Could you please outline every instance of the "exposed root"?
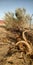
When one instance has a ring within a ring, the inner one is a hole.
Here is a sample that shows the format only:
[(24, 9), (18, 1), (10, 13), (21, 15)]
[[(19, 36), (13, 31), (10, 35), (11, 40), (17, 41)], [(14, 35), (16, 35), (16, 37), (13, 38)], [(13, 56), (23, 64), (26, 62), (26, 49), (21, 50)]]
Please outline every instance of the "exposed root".
[(30, 40), (27, 39), (25, 34), (26, 32), (30, 32), (30, 30), (27, 30), (23, 31), (22, 35), (24, 40), (30, 44), (32, 47), (32, 42), (31, 44)]
[[(25, 42), (27, 44), (28, 49), (30, 49), (29, 52), (31, 54), (30, 52), (32, 52), (31, 47), (32, 46), (32, 43), (29, 40), (28, 41), (25, 35), (26, 32), (30, 32), (30, 30), (25, 30), (25, 31), (23, 31), (22, 36), (23, 36), (23, 38), (26, 42)], [(29, 43), (31, 44), (29, 45)], [(31, 46), (30, 46), (31, 45)], [(31, 51), (30, 50), (31, 50)]]
[(23, 34), (23, 38), (26, 42), (27, 40), (25, 34), (25, 33), (29, 31), (30, 30), (25, 30), (24, 32), (23, 30), (22, 36)]
[[(32, 50), (30, 45), (25, 41), (20, 41), (16, 43), (16, 46), (19, 46), (20, 50), (24, 51), (23, 50), (22, 47), (23, 49), (23, 44), (27, 49), (28, 50), (27, 54), (31, 54)], [(25, 52), (25, 49), (24, 50)]]

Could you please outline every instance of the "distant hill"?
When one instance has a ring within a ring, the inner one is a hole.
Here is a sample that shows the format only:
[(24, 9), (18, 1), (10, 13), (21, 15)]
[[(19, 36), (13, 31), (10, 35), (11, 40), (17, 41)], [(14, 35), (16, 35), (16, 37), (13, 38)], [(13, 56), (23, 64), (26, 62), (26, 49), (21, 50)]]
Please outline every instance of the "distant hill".
[(5, 20), (0, 20), (0, 26), (5, 26), (4, 21)]

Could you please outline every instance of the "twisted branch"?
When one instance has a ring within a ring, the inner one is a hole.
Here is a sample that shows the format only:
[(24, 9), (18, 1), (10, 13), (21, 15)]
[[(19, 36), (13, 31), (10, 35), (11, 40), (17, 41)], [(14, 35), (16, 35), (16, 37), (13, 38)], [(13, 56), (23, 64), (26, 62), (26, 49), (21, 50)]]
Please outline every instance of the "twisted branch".
[(25, 34), (27, 32), (29, 32), (29, 30), (24, 30), (26, 31), (23, 31), (22, 35), (24, 40), (27, 41)]
[[(20, 41), (16, 43), (16, 46), (19, 46), (21, 51), (22, 50), (23, 51), (23, 49), (21, 47), (24, 45), (28, 48), (28, 53), (27, 54), (31, 54), (32, 51), (31, 46), (26, 41)], [(22, 46), (19, 46), (19, 44), (22, 45)], [(25, 51), (25, 50), (24, 51)]]
[(16, 46), (19, 46), (20, 50), (22, 50), (23, 51), (22, 47), (23, 49), (23, 45), (28, 49), (25, 50), (24, 48), (24, 51), (27, 51), (28, 50), (27, 54), (31, 54), (32, 50), (31, 47), (26, 38), (25, 33), (26, 32), (29, 32), (29, 30), (25, 30), (25, 31), (24, 30), (22, 34), (24, 41), (23, 40), (16, 43)]

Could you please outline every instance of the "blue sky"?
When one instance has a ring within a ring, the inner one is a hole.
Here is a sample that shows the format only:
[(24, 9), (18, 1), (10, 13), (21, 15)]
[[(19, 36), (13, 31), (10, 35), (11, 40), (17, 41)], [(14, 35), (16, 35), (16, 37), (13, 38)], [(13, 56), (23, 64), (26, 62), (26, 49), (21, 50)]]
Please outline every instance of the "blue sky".
[(0, 0), (0, 19), (4, 19), (3, 18), (5, 12), (10, 11), (15, 12), (15, 9), (18, 8), (24, 8), (28, 11), (26, 12), (32, 15), (33, 13), (33, 0)]

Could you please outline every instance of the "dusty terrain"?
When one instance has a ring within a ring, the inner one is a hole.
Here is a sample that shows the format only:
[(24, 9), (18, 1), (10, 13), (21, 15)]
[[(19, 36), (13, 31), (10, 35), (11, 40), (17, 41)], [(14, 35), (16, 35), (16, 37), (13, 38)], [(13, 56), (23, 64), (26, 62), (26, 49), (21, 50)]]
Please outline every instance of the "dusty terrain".
[[(29, 30), (25, 35), (26, 36), (26, 39), (25, 40), (23, 40), (23, 35), (21, 36), (20, 33), (17, 33), (17, 34), (15, 32), (11, 33), (12, 34), (11, 37), (13, 38), (11, 39), (11, 43), (9, 44), (6, 38), (6, 32), (5, 29), (2, 29), (2, 30), (0, 29), (0, 65), (33, 65), (33, 34), (31, 30), (31, 34)], [(23, 40), (24, 41), (24, 44), (21, 44), (21, 42), (19, 43), (18, 42)], [(18, 40), (15, 42), (16, 39)], [(28, 44), (25, 44), (25, 42)], [(9, 36), (10, 34), (8, 34)], [(32, 49), (30, 50), (30, 49)], [(28, 52), (28, 54), (27, 53)], [(14, 30), (15, 31), (15, 30)], [(4, 31), (5, 31), (5, 32)], [(14, 35), (14, 36), (13, 36)], [(28, 36), (27, 36), (28, 35)], [(22, 38), (21, 37), (22, 37)], [(26, 41), (27, 41), (27, 42)], [(27, 47), (26, 46), (27, 46)], [(30, 46), (30, 47), (29, 47)], [(26, 47), (26, 48), (25, 48)], [(30, 52), (30, 53), (29, 53)]]

